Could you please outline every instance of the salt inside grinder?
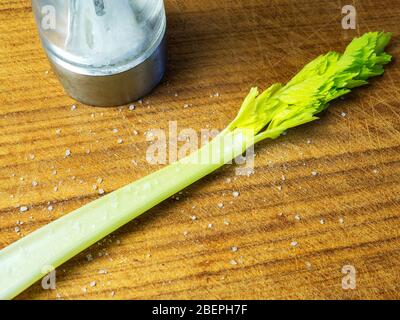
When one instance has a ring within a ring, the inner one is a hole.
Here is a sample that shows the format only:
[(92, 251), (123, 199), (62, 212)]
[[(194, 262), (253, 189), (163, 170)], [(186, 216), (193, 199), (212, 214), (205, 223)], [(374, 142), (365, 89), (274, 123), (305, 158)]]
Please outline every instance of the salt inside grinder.
[(166, 45), (165, 41), (166, 21), (163, 0), (31, 0), (42, 43), (51, 64), (60, 81), (69, 95), (77, 100), (90, 105), (103, 106), (122, 105), (138, 99), (150, 92), (160, 81), (164, 75), (166, 62)]

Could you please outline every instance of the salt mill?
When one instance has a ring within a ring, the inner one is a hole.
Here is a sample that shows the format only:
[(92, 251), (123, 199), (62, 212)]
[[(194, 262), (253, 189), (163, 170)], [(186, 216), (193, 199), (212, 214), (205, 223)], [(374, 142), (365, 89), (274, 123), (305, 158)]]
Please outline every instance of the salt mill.
[(62, 85), (71, 97), (86, 104), (98, 106), (108, 106), (123, 105), (138, 99), (149, 93), (160, 81), (164, 75), (166, 62), (166, 18), (163, 0), (31, 0), (42, 44), (50, 62)]

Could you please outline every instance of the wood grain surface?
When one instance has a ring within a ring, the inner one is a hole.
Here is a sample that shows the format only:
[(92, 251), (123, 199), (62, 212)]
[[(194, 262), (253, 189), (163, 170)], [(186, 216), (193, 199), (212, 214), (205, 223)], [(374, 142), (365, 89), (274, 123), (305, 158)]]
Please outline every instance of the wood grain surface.
[[(177, 200), (172, 198), (116, 232), (57, 269), (57, 290), (44, 291), (38, 283), (17, 298), (22, 299), (289, 299), (399, 299), (400, 295), (400, 70), (399, 64), (400, 0), (362, 0), (355, 1), (289, 0), (167, 0), (169, 55), (168, 72), (162, 84), (131, 111), (127, 106), (119, 108), (95, 108), (77, 103), (66, 95), (50, 68), (39, 41), (28, 0), (0, 0), (0, 249), (65, 214), (99, 197), (94, 185), (109, 192), (148, 174), (159, 168), (146, 162), (146, 131), (159, 128), (167, 129), (169, 121), (177, 121), (180, 129), (223, 128), (234, 116), (251, 86), (266, 87), (275, 82), (286, 82), (309, 60), (330, 50), (342, 51), (352, 38), (367, 31), (390, 31), (395, 34), (388, 50), (395, 58), (384, 76), (332, 105), (319, 121), (293, 130), (278, 140), (264, 142), (257, 146), (255, 174), (249, 177), (235, 176), (235, 166), (227, 166), (184, 191)], [(343, 30), (341, 26), (341, 8), (347, 4), (355, 4), (358, 15), (357, 30)], [(356, 290), (342, 289), (342, 269), (346, 264), (356, 268)], [(28, 212), (20, 213), (20, 206), (28, 206)], [(71, 157), (65, 157), (66, 150), (71, 150)]]

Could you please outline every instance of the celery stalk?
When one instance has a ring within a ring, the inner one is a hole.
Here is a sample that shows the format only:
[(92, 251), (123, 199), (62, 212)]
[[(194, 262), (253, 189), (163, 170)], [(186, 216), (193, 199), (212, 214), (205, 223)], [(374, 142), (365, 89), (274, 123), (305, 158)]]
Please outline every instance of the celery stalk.
[(252, 89), (246, 98), (237, 116), (219, 136), (191, 155), (140, 180), (111, 193), (51, 223), (0, 251), (0, 299), (9, 299), (13, 298), (41, 278), (44, 266), (57, 267), (133, 219), (205, 176), (216, 170), (234, 158), (242, 154), (247, 148), (264, 139), (275, 139), (288, 129), (318, 119), (316, 115), (328, 107), (330, 101), (350, 92), (352, 88), (367, 84), (367, 78), (383, 74), (383, 66), (391, 61), (391, 56), (385, 53), (384, 49), (390, 40), (390, 33), (370, 32), (352, 41), (343, 54), (332, 52), (317, 58), (302, 69), (286, 86), (277, 83), (259, 95), (257, 88)]
[[(133, 219), (205, 176), (216, 170), (224, 164), (224, 160), (229, 161), (243, 153), (254, 141), (252, 136), (237, 131), (233, 133), (221, 134), (209, 144), (205, 146), (186, 158), (88, 204), (38, 230), (0, 251), (0, 299), (7, 299), (12, 298), (44, 276), (43, 268), (47, 266), (57, 267)], [(208, 161), (200, 162), (198, 158), (211, 159), (212, 154), (221, 154), (217, 162)]]

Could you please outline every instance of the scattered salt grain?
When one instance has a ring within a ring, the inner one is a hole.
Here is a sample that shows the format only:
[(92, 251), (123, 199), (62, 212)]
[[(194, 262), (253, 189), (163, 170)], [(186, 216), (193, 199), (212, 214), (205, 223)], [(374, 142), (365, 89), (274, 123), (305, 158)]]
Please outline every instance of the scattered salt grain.
[(104, 189), (99, 189), (98, 191), (99, 195), (103, 195), (105, 193)]
[(344, 117), (346, 117), (347, 114), (345, 112), (341, 112), (341, 116)]
[(103, 269), (101, 269), (100, 271), (99, 269), (99, 274), (103, 274), (104, 275), (108, 273), (107, 270)]
[(87, 261), (89, 262), (93, 260), (93, 256), (91, 254), (87, 254), (86, 257)]
[(68, 148), (65, 152), (65, 156), (68, 157), (71, 155), (71, 152)]
[(209, 223), (211, 224), (208, 224), (208, 228), (210, 229), (213, 228), (213, 224)]
[(78, 108), (77, 107), (76, 105), (72, 105), (71, 108), (72, 111), (74, 111)]
[(217, 207), (218, 205), (218, 209), (219, 207), (220, 209), (224, 208), (224, 204), (222, 203), (218, 203)]
[(233, 197), (237, 198), (240, 194), (239, 192), (235, 191), (232, 193)]
[(325, 220), (323, 219), (321, 219), (320, 221), (320, 225), (321, 223), (322, 225), (325, 224)]
[(344, 218), (339, 218), (339, 223), (342, 224), (344, 223)]
[(20, 209), (21, 214), (23, 212), (27, 212), (28, 211), (28, 207), (26, 206), (21, 206)]
[(238, 264), (236, 260), (231, 260), (230, 263), (232, 265), (237, 265)]
[(194, 221), (196, 221), (198, 219), (197, 216), (193, 215), (192, 217), (191, 215), (191, 220)]
[(298, 244), (298, 242), (296, 241), (292, 241), (290, 245), (293, 247), (296, 247)]
[(53, 211), (53, 206), (51, 205), (49, 205), (47, 209), (49, 211)]
[(20, 227), (15, 227), (15, 229), (14, 229), (16, 233), (20, 233)]
[(30, 160), (34, 160), (35, 159), (35, 155), (34, 154), (30, 154), (29, 157)]
[(118, 133), (120, 131), (116, 128), (115, 128), (111, 131), (114, 133)]
[(183, 234), (185, 236), (187, 236), (188, 235), (188, 231), (184, 231)]
[(237, 252), (238, 251), (238, 247), (234, 246), (232, 247), (231, 248), (232, 253), (233, 252)]
[(117, 140), (118, 145), (119, 144), (122, 144), (123, 142), (123, 138), (122, 140), (121, 138)]
[(294, 220), (300, 221), (301, 220), (301, 216), (298, 214), (296, 214), (294, 218), (296, 219)]
[(55, 131), (57, 135), (61, 134), (61, 131), (63, 131), (59, 128), (58, 127)]
[(136, 106), (132, 104), (132, 105), (129, 106), (129, 109), (130, 111), (134, 111), (136, 107)]
[(96, 281), (92, 281), (91, 283), (90, 281), (90, 287), (95, 287), (97, 285)]

